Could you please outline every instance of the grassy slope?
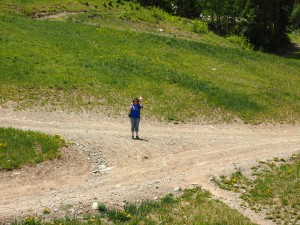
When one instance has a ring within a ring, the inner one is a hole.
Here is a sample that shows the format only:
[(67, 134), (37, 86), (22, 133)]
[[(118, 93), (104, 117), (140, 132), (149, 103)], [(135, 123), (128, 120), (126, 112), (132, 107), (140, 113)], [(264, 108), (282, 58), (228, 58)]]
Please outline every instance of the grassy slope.
[[(124, 114), (131, 98), (142, 94), (146, 100), (147, 109), (144, 113), (148, 116), (171, 120), (186, 120), (198, 118), (229, 120), (237, 116), (247, 122), (253, 123), (265, 121), (289, 122), (299, 120), (300, 112), (300, 78), (300, 61), (244, 50), (226, 40), (209, 33), (196, 34), (189, 31), (193, 26), (191, 22), (167, 15), (158, 10), (147, 10), (135, 5), (124, 2), (120, 5), (113, 1), (113, 6), (103, 7), (103, 1), (50, 1), (16, 1), (12, 4), (4, 1), (0, 24), (1, 28), (0, 51), (1, 66), (0, 71), (0, 103), (3, 104), (10, 100), (16, 101), (21, 109), (36, 106), (51, 109), (60, 108), (70, 110), (91, 109)], [(34, 20), (23, 15), (50, 14), (54, 12), (86, 10), (85, 14), (72, 15), (62, 21)], [(164, 32), (158, 31), (161, 26)]]
[(59, 149), (67, 144), (58, 136), (52, 136), (48, 135), (38, 132), (28, 131), (24, 131), (11, 128), (0, 128), (0, 170), (11, 170), (20, 167), (25, 164), (35, 164), (47, 160), (51, 160), (55, 158), (60, 158), (61, 156)]

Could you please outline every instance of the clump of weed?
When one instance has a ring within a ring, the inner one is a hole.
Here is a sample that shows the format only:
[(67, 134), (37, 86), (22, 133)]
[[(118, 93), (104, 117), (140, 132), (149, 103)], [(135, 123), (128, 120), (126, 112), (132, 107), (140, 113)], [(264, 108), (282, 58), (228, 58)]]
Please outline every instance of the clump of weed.
[(242, 36), (232, 35), (230, 36), (228, 36), (227, 39), (228, 41), (236, 44), (241, 48), (245, 50), (253, 50), (254, 48), (254, 47), (250, 42), (249, 40)]
[(43, 209), (43, 214), (46, 215), (47, 215), (51, 213), (51, 210), (47, 207)]
[(216, 184), (221, 188), (225, 190), (237, 192), (240, 192), (240, 190), (245, 189), (248, 184), (249, 186), (249, 179), (244, 176), (241, 172), (242, 171), (238, 171), (234, 173), (229, 177), (223, 176), (223, 175), (218, 178), (220, 179), (218, 179), (214, 177), (212, 181)]
[(106, 213), (108, 209), (107, 208), (105, 205), (106, 204), (100, 203), (98, 206), (98, 208), (99, 212), (104, 213)]
[(122, 222), (129, 221), (132, 217), (132, 215), (122, 210), (119, 210), (111, 209), (106, 212), (106, 217), (111, 220), (115, 222), (118, 221)]
[(194, 20), (193, 22), (192, 20), (191, 30), (192, 32), (200, 34), (204, 34), (208, 32), (208, 28), (207, 24), (198, 20)]

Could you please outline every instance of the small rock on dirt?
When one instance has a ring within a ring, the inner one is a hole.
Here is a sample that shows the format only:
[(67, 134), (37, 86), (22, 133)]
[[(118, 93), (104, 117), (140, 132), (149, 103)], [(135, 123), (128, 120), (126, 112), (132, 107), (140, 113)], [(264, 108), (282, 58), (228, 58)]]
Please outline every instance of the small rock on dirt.
[(98, 203), (96, 202), (95, 201), (92, 205), (92, 209), (95, 210), (99, 209), (98, 208)]
[(180, 187), (176, 187), (175, 189), (174, 187), (174, 192), (179, 192), (183, 189)]

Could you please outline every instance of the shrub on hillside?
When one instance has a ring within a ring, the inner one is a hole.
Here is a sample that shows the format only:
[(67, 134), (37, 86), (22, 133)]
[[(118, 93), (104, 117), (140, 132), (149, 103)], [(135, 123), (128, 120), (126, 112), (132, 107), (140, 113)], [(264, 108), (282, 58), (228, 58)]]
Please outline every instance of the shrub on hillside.
[(192, 23), (191, 30), (192, 32), (200, 34), (203, 33), (207, 33), (208, 31), (208, 27), (206, 23), (202, 22), (201, 22), (198, 20), (194, 20)]
[(254, 47), (249, 41), (246, 37), (242, 36), (234, 35), (230, 35), (232, 36), (228, 36), (227, 39), (228, 40), (231, 42), (236, 44), (240, 46), (241, 49), (248, 50), (253, 50), (254, 48)]

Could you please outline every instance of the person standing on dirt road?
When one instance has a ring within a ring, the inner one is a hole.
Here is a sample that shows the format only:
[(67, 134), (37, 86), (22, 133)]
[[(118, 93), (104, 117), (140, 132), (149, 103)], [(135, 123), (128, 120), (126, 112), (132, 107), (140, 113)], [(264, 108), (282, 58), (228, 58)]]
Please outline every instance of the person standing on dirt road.
[(143, 98), (141, 96), (138, 100), (138, 98), (133, 99), (133, 103), (130, 106), (129, 110), (129, 114), (131, 125), (132, 139), (134, 139), (134, 131), (136, 134), (136, 139), (139, 139), (138, 132), (139, 132), (140, 114), (140, 109), (141, 109), (144, 107), (138, 102), (142, 101)]

